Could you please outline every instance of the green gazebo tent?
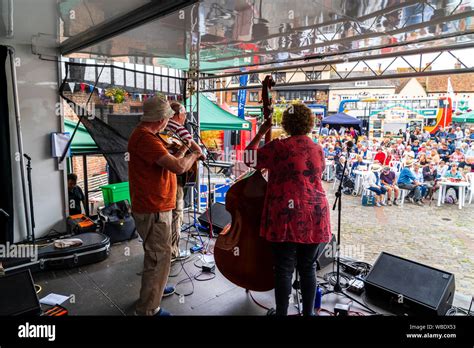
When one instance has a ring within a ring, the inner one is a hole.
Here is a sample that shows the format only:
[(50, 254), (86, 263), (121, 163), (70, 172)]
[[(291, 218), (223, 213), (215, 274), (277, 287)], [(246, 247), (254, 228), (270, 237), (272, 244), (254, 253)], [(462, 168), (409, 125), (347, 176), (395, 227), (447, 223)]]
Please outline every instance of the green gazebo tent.
[(472, 112), (465, 113), (457, 116), (453, 116), (452, 119), (453, 122), (466, 123), (474, 123), (474, 111), (470, 111)]
[[(247, 121), (235, 116), (212, 102), (204, 95), (200, 94), (199, 103), (200, 113), (200, 128), (202, 131), (209, 130), (251, 130), (251, 123)], [(196, 109), (196, 98), (192, 98), (193, 108), (194, 112)]]

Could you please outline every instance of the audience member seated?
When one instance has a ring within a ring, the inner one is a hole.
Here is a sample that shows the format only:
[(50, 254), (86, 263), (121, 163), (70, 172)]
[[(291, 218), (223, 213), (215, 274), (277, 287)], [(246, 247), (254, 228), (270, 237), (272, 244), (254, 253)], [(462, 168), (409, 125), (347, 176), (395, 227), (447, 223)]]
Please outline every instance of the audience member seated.
[[(458, 167), (456, 163), (452, 163), (449, 171), (447, 171), (443, 177), (443, 179), (448, 180), (453, 180), (460, 181), (465, 180), (464, 176), (463, 175), (458, 169)], [(459, 187), (457, 186), (447, 186), (446, 189), (446, 193), (452, 187), (455, 191), (456, 195), (456, 199), (459, 199)]]
[(393, 203), (394, 205), (398, 205), (397, 201), (399, 196), (399, 189), (395, 181), (396, 181), (396, 177), (395, 172), (392, 171), (389, 166), (385, 166), (383, 169), (381, 175), (380, 173), (380, 178), (383, 188), (385, 188), (387, 192), (387, 203), (390, 207), (392, 204), (392, 192), (393, 194)]
[(415, 177), (411, 169), (413, 165), (413, 159), (408, 159), (405, 164), (405, 167), (401, 171), (398, 180), (397, 184), (400, 189), (405, 189), (410, 191), (407, 197), (409, 201), (421, 206), (424, 204), (421, 202), (422, 196), (422, 191), (420, 185), (420, 183), (416, 181)]
[(421, 200), (423, 203), (423, 199), (428, 195), (429, 188), (427, 184), (424, 181), (423, 173), (420, 167), (420, 164), (416, 163), (414, 163), (412, 169), (413, 175), (415, 176), (415, 180), (420, 184), (421, 192), (422, 199)]
[[(338, 161), (336, 161), (335, 175), (337, 180), (341, 181), (343, 176), (344, 162), (345, 164), (346, 160), (345, 156), (340, 156)], [(347, 166), (346, 169), (346, 175), (348, 171), (348, 170)]]
[(369, 190), (375, 193), (375, 199), (377, 208), (378, 207), (387, 205), (383, 201), (384, 196), (387, 191), (382, 185), (380, 178), (380, 171), (381, 167), (378, 163), (374, 163), (371, 169), (368, 174), (364, 178), (364, 187)]
[(438, 188), (436, 184), (436, 182), (438, 175), (435, 162), (431, 162), (429, 165), (423, 167), (422, 174), (423, 172), (423, 179), (428, 189), (428, 199), (432, 200), (433, 194)]
[(386, 165), (387, 154), (385, 153), (381, 147), (380, 146), (377, 150), (377, 152), (374, 158), (374, 161), (379, 163), (381, 165)]
[(426, 155), (427, 154), (421, 153), (418, 158), (418, 161), (421, 166), (424, 166), (428, 164), (429, 162)]
[(450, 154), (451, 154), (446, 143), (444, 143), (441, 145), (441, 149), (438, 150), (439, 155), (442, 161), (443, 160), (445, 162), (449, 162), (450, 160)]
[(457, 147), (459, 148), (456, 148), (454, 153), (452, 153), (450, 157), (450, 161), (453, 162), (459, 163), (464, 162), (464, 158), (465, 158), (464, 154), (461, 152), (461, 148)]
[(427, 158), (430, 162), (434, 162), (437, 165), (440, 161), (440, 157), (436, 149), (431, 149), (431, 150)]

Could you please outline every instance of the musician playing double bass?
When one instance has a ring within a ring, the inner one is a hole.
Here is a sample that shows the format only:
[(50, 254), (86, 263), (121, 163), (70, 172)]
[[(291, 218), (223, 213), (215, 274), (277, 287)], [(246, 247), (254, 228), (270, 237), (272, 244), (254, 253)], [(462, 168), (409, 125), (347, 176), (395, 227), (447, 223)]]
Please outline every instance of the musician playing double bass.
[(314, 117), (310, 109), (303, 104), (293, 104), (283, 113), (282, 126), (289, 137), (282, 140), (276, 139), (258, 149), (258, 144), (271, 128), (271, 119), (267, 119), (262, 125), (254, 138), (246, 148), (246, 152), (256, 151), (256, 156), (246, 155), (246, 164), (255, 168), (268, 170), (268, 183), (260, 228), (260, 235), (271, 243), (274, 260), (276, 315), (287, 315), (293, 273), (296, 265), (300, 278), (303, 307), (303, 315), (314, 315), (314, 305), (316, 290), (316, 255), (318, 244), (329, 242), (331, 235), (329, 206), (321, 181), (325, 165), (323, 150), (319, 144), (315, 144), (308, 135), (314, 126)]

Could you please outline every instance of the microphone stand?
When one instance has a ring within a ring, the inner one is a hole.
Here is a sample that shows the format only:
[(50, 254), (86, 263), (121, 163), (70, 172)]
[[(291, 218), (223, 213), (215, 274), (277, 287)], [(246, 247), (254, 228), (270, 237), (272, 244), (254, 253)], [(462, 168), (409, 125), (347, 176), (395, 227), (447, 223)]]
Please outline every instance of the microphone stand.
[(333, 287), (333, 289), (323, 294), (326, 295), (332, 293), (339, 294), (343, 295), (361, 306), (369, 311), (373, 314), (376, 314), (376, 312), (360, 301), (356, 300), (345, 292), (344, 292), (340, 283), (340, 251), (341, 229), (342, 205), (342, 185), (344, 181), (346, 174), (347, 165), (349, 158), (350, 152), (353, 145), (352, 143), (349, 147), (346, 143), (347, 147), (347, 153), (346, 160), (344, 164), (342, 176), (339, 184), (337, 192), (335, 194), (336, 198), (333, 205), (333, 210), (338, 209), (338, 215), (337, 222), (338, 220), (337, 230), (337, 238), (336, 251), (337, 255), (336, 260), (336, 281)]
[[(214, 237), (213, 231), (212, 220), (212, 214), (211, 193), (211, 189), (210, 166), (210, 160), (211, 154), (209, 149), (203, 141), (198, 131), (198, 126), (195, 124), (188, 122), (188, 123), (193, 129), (193, 135), (196, 135), (197, 138), (201, 144), (201, 145), (205, 150), (207, 154), (206, 159), (206, 160), (201, 162), (206, 166), (208, 174), (207, 176), (208, 186), (208, 201), (209, 221), (209, 234), (210, 238)], [(212, 159), (215, 164), (216, 161), (213, 157)]]
[(29, 193), (30, 214), (31, 216), (31, 240), (34, 245), (35, 243), (35, 226), (34, 209), (33, 198), (32, 185), (31, 170), (32, 172), (31, 162), (31, 158), (28, 154), (24, 154), (24, 156), (27, 160), (27, 177)]

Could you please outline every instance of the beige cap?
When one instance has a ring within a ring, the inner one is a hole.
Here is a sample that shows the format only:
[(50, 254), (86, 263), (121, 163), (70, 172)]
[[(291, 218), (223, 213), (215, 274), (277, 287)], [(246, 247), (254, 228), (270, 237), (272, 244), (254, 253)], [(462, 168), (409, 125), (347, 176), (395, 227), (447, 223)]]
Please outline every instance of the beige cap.
[(414, 161), (409, 158), (409, 159), (406, 160), (405, 166), (409, 166), (413, 165)]
[(380, 164), (376, 163), (374, 163), (371, 168), (372, 171), (378, 171), (382, 168)]
[(141, 116), (141, 121), (146, 122), (158, 122), (164, 119), (170, 118), (175, 114), (165, 96), (159, 95), (152, 98), (147, 99), (143, 104), (143, 108), (144, 112), (142, 118)]

